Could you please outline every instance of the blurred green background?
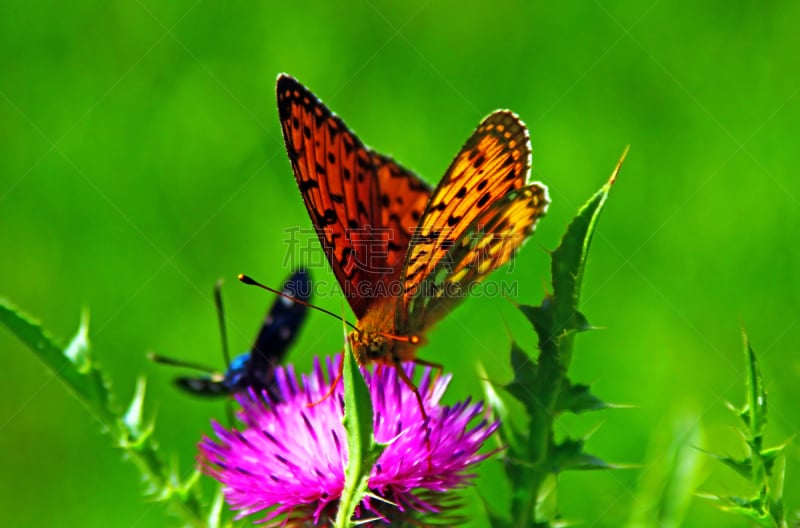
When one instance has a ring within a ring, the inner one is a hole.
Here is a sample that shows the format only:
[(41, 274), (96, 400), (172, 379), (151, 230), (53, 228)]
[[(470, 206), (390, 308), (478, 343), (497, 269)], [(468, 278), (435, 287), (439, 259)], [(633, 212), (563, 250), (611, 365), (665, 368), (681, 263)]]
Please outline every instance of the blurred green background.
[[(699, 6), (670, 2), (505, 3), (351, 3), (151, 2), (5, 2), (0, 7), (0, 293), (40, 319), (58, 337), (72, 336), (84, 305), (92, 312), (91, 338), (120, 395), (128, 399), (137, 374), (147, 374), (161, 442), (190, 471), (195, 444), (213, 416), (224, 417), (224, 404), (190, 399), (169, 385), (175, 371), (146, 361), (147, 350), (222, 366), (211, 292), (215, 279), (224, 277), (232, 347), (246, 349), (273, 297), (234, 281), (240, 271), (277, 286), (284, 279), (285, 228), (310, 225), (281, 142), (274, 92), (276, 74), (288, 71), (318, 94), (365, 142), (436, 182), (481, 118), (496, 108), (513, 108), (531, 128), (534, 176), (549, 186), (553, 205), (512, 267), (520, 301), (538, 303), (549, 277), (546, 250), (554, 247), (573, 213), (606, 179), (626, 144), (632, 148), (599, 226), (586, 277), (583, 310), (603, 330), (579, 338), (573, 374), (606, 400), (636, 407), (563, 420), (559, 432), (578, 436), (599, 426), (587, 448), (607, 460), (642, 468), (563, 476), (559, 495), (564, 516), (591, 526), (622, 526), (642, 507), (641, 482), (657, 474), (666, 454), (655, 445), (669, 440), (678, 425), (703, 431), (691, 442), (734, 455), (743, 454), (724, 402), (742, 403), (743, 375), (740, 329), (746, 327), (760, 358), (770, 397), (769, 441), (780, 441), (796, 433), (800, 422), (800, 279), (800, 180), (797, 176), (800, 72), (797, 43), (800, 3), (709, 2)], [(0, 524), (7, 526), (163, 526), (164, 508), (141, 498), (137, 473), (112, 447), (81, 404), (8, 331), (0, 330), (4, 375), (0, 384)], [(423, 355), (455, 373), (449, 401), (481, 394), (476, 364), (482, 362), (492, 379), (509, 380), (507, 326), (531, 349), (534, 336), (504, 299), (471, 299), (437, 326)], [(306, 369), (313, 355), (339, 351), (341, 326), (317, 313), (311, 315), (290, 359)], [(745, 493), (734, 473), (706, 460), (699, 475), (703, 492)], [(747, 526), (696, 498), (690, 505), (685, 526)], [(800, 508), (800, 452), (796, 444), (788, 450), (786, 504)], [(498, 504), (504, 499), (498, 463), (487, 462), (479, 488)], [(340, 297), (317, 297), (326, 309), (340, 310)], [(326, 264), (312, 270), (317, 280), (334, 280)]]

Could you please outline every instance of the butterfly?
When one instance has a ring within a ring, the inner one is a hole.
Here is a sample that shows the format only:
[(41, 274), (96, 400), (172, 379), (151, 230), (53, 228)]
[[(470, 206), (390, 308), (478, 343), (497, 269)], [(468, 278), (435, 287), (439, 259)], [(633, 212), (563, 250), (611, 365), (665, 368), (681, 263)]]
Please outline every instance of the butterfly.
[[(526, 126), (511, 111), (499, 110), (485, 118), (464, 145), (435, 189), (396, 161), (365, 146), (354, 133), (309, 90), (293, 78), (283, 73), (277, 80), (277, 104), (286, 148), (301, 195), (333, 271), (358, 321), (348, 337), (357, 362), (396, 365), (405, 360), (434, 366), (416, 357), (417, 348), (426, 342), (424, 333), (463, 300), (470, 289), (511, 258), (546, 211), (549, 200), (544, 184), (529, 182), (531, 145)], [(397, 371), (412, 388), (402, 368)]]
[[(297, 336), (306, 316), (307, 305), (311, 297), (311, 283), (308, 271), (301, 269), (292, 274), (283, 284), (281, 292), (285, 295), (278, 298), (270, 308), (249, 351), (241, 354), (232, 360), (224, 373), (213, 373), (202, 376), (187, 376), (175, 378), (176, 385), (186, 392), (201, 396), (213, 397), (243, 392), (252, 389), (259, 393), (266, 390), (273, 397), (276, 393), (274, 386), (274, 373), (276, 366), (280, 364), (290, 345)], [(227, 348), (220, 291), (218, 286), (215, 293), (225, 354), (227, 359)], [(210, 371), (211, 370), (193, 364), (160, 356), (150, 356), (158, 362)]]

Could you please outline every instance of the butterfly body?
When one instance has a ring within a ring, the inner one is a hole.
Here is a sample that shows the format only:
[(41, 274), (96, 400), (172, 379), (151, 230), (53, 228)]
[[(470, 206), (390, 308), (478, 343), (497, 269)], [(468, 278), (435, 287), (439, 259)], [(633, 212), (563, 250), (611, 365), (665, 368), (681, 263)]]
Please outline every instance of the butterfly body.
[[(291, 343), (296, 337), (305, 318), (307, 306), (280, 296), (269, 309), (251, 349), (235, 357), (230, 363), (224, 373), (216, 373), (204, 376), (188, 376), (176, 378), (176, 384), (185, 391), (200, 396), (213, 397), (237, 393), (252, 389), (257, 392), (266, 391), (273, 394), (274, 370), (282, 361)], [(282, 291), (286, 295), (307, 303), (311, 296), (311, 285), (309, 273), (303, 268), (292, 274), (283, 284)]]
[(251, 386), (255, 384), (247, 381), (251, 378), (256, 378), (259, 373), (253, 372), (250, 366), (252, 359), (252, 352), (248, 351), (238, 355), (231, 362), (225, 374), (223, 383), (229, 392), (234, 392), (244, 386)]
[(201, 396), (216, 397), (240, 392), (250, 386), (260, 390), (263, 384), (258, 376), (250, 371), (251, 353), (248, 351), (240, 354), (233, 359), (224, 373), (215, 373), (204, 376), (184, 376), (176, 378), (175, 382), (184, 391)]
[(484, 119), (451, 164), (436, 189), (392, 159), (367, 148), (349, 128), (303, 85), (287, 75), (280, 75), (277, 84), (278, 106), (286, 147), (299, 188), (328, 260), (359, 323), (349, 338), (356, 360), (363, 365), (371, 362), (394, 364), (416, 359), (416, 351), (425, 341), (425, 332), (464, 299), (471, 289), (492, 271), (507, 262), (531, 232), (537, 219), (545, 212), (548, 202), (546, 187), (539, 183), (528, 183), (530, 148), (527, 130), (517, 116), (507, 111), (496, 111)]
[(415, 333), (396, 330), (388, 333), (385, 329), (389, 326), (384, 324), (375, 324), (368, 320), (359, 320), (359, 330), (352, 331), (348, 336), (350, 345), (358, 363), (362, 365), (373, 363), (379, 363), (391, 365), (395, 365), (403, 361), (413, 361), (416, 357), (416, 351), (419, 346), (424, 345), (427, 341), (423, 336)]

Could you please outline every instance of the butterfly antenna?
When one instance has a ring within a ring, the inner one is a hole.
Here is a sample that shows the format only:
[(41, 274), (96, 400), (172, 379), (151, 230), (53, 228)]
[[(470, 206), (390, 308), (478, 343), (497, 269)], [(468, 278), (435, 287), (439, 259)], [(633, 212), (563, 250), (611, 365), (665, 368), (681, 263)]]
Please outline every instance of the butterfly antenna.
[(230, 358), (227, 334), (225, 320), (225, 316), (222, 295), (222, 285), (224, 281), (221, 277), (215, 284), (214, 289), (214, 299), (217, 315), (222, 345), (222, 349), (225, 362), (226, 368), (230, 366)]
[(292, 296), (281, 291), (269, 287), (244, 274), (239, 274), (238, 279), (245, 284), (256, 286), (291, 301), (308, 307), (329, 315), (337, 319), (342, 321), (351, 328), (359, 332), (361, 331), (357, 326), (338, 315), (328, 310)]
[(384, 332), (376, 332), (380, 335), (389, 339), (401, 342), (406, 342), (415, 345), (420, 344), (421, 339), (418, 335), (414, 334), (408, 336), (404, 336), (396, 335)]
[(148, 354), (148, 359), (156, 363), (195, 370), (209, 374), (217, 374), (216, 370), (204, 365), (160, 355), (150, 352)]

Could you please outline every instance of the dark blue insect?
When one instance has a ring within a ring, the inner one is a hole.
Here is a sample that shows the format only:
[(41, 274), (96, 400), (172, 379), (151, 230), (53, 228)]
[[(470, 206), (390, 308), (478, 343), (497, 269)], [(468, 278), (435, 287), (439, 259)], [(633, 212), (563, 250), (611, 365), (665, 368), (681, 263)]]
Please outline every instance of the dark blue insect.
[[(308, 306), (284, 297), (279, 297), (271, 307), (250, 350), (229, 361), (222, 303), (219, 285), (215, 288), (215, 297), (220, 324), (224, 352), (228, 365), (226, 373), (218, 373), (201, 366), (164, 357), (151, 355), (151, 359), (163, 363), (206, 371), (208, 375), (178, 377), (175, 381), (176, 385), (186, 392), (201, 396), (213, 397), (237, 393), (252, 388), (257, 391), (266, 390), (273, 394), (274, 370), (281, 363), (305, 318)], [(311, 297), (311, 283), (309, 274), (305, 269), (300, 269), (291, 275), (284, 283), (281, 291), (286, 295), (308, 304)]]

